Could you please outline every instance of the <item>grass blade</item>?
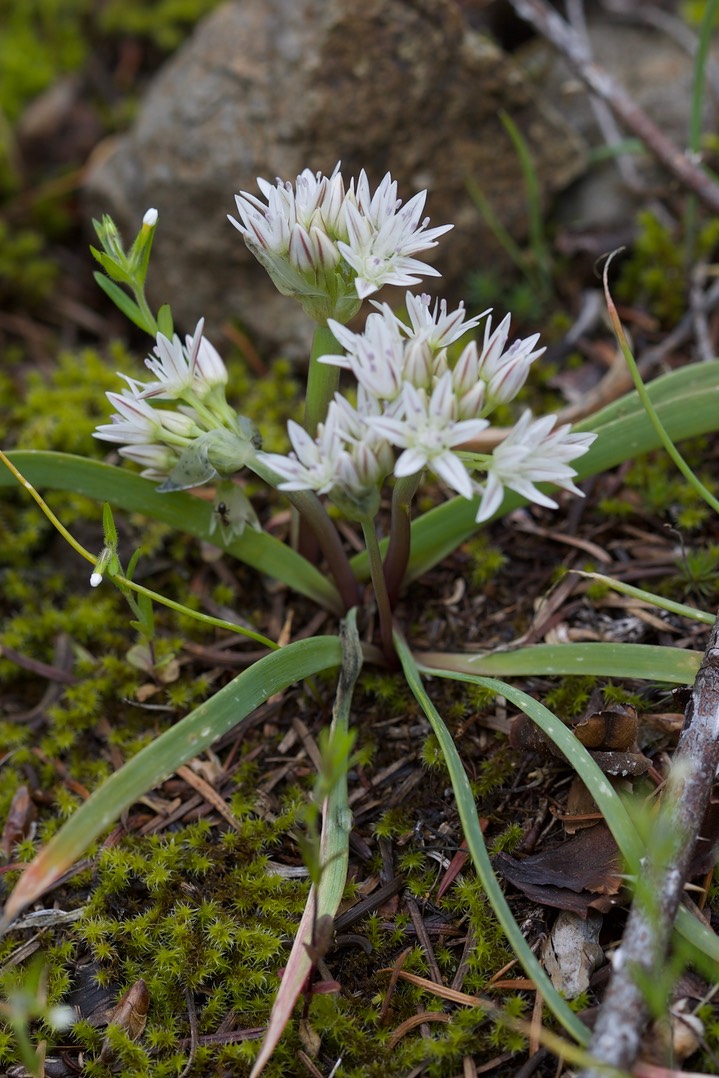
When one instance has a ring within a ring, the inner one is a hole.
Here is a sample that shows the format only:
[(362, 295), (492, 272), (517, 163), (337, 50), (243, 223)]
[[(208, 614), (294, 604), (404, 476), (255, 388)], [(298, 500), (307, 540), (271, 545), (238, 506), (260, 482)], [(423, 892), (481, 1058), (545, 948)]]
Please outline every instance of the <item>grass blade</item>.
[(715, 615), (651, 592), (636, 587), (624, 582), (600, 573), (572, 569), (568, 571), (584, 578), (598, 581), (616, 592), (652, 605), (658, 608), (683, 617), (709, 625), (713, 625), (716, 619)]
[(0, 927), (0, 934), (20, 912), (53, 884), (106, 828), (140, 797), (180, 766), (196, 756), (273, 694), (304, 678), (340, 663), (342, 656), (339, 637), (327, 636), (298, 641), (257, 661), (212, 697), (150, 743), (101, 785), (77, 810), (27, 867), (8, 900)]
[[(533, 980), (546, 1004), (563, 1027), (583, 1046), (588, 1042), (589, 1032), (555, 989), (541, 965), (529, 947), (511, 912), (491, 864), (482, 833), (472, 790), (451, 734), (432, 703), (422, 683), (419, 670), (407, 645), (399, 634), (395, 634), (395, 644), (409, 687), (423, 710), (440, 745), (450, 776), (464, 835), (476, 870), (490, 902), (519, 960), (528, 976)], [(457, 676), (443, 672), (442, 676)]]
[[(315, 926), (321, 917), (334, 918), (343, 895), (349, 858), (349, 839), (352, 823), (352, 816), (348, 800), (347, 777), (344, 772), (323, 804), (322, 829), (320, 839), (320, 864), (322, 869), (318, 885), (312, 887), (273, 1006), (267, 1031), (259, 1054), (253, 1067), (250, 1078), (258, 1076), (270, 1058), (290, 1017), (312, 965), (308, 949), (313, 943)], [(362, 651), (356, 627), (356, 611), (352, 610), (343, 624), (342, 633), (343, 657), (332, 720), (330, 735), (347, 735), (353, 691), (362, 666)]]
[(512, 142), (520, 164), (526, 192), (529, 227), (529, 239), (535, 271), (532, 275), (539, 286), (539, 290), (543, 298), (548, 298), (552, 293), (551, 257), (545, 233), (545, 214), (543, 210), (537, 169), (526, 141), (520, 129), (508, 113), (501, 111), (500, 119)]
[(702, 482), (677, 449), (674, 441), (665, 428), (656, 410), (641, 376), (609, 289), (608, 276), (612, 255), (606, 260), (603, 272), (603, 283), (606, 304), (616, 339), (628, 367), (638, 395), (661, 444), (672, 461), (690, 486), (715, 512), (719, 515), (719, 502)]
[[(256, 570), (273, 577), (336, 613), (341, 613), (343, 609), (339, 594), (331, 581), (299, 554), (269, 534), (248, 528), (240, 538), (226, 544), (219, 533), (211, 534), (212, 508), (208, 502), (184, 492), (160, 495), (154, 483), (124, 469), (74, 455), (47, 451), (15, 450), (7, 455), (23, 475), (35, 486), (78, 493), (127, 511), (142, 513), (175, 528), (212, 543)], [(6, 468), (0, 468), (0, 486), (13, 486), (17, 481)]]

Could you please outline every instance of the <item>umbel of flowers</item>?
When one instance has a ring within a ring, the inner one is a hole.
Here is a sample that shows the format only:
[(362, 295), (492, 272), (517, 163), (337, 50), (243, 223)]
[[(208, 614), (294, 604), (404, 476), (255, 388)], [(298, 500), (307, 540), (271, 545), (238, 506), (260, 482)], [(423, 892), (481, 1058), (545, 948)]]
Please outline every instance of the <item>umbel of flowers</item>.
[[(426, 470), (432, 473), (447, 491), (477, 502), (476, 521), (488, 520), (499, 508), (506, 487), (545, 507), (557, 504), (537, 483), (548, 483), (580, 495), (571, 462), (586, 452), (594, 437), (557, 424), (554, 415), (536, 419), (526, 410), (493, 452), (481, 454), (461, 448), (487, 429), (494, 409), (513, 400), (525, 383), (532, 363), (543, 353), (537, 335), (510, 341), (510, 315), (495, 325), (489, 311), (469, 318), (462, 303), (453, 310), (423, 294), (406, 293), (406, 320), (374, 299), (362, 333), (346, 327), (365, 299), (386, 284), (413, 285), (437, 271), (419, 259), (452, 225), (431, 228), (423, 213), (426, 191), (403, 204), (388, 173), (373, 194), (365, 173), (345, 184), (338, 165), (329, 177), (306, 170), (294, 182), (257, 180), (263, 199), (244, 192), (236, 196), (238, 219), (229, 218), (282, 293), (296, 299), (317, 325), (308, 379), (305, 421), (287, 424), (292, 450), (288, 455), (262, 451), (259, 434), (249, 419), (238, 415), (226, 400), (227, 372), (220, 355), (202, 334), (202, 321), (185, 341), (158, 334), (154, 354), (145, 361), (154, 380), (144, 383), (130, 378), (121, 394), (107, 394), (116, 412), (96, 430), (96, 437), (121, 444), (119, 453), (144, 465), (143, 475), (163, 480), (162, 490), (183, 489), (249, 469), (289, 495), (317, 533), (335, 576), (342, 576), (338, 539), (328, 540), (329, 521), (317, 496), (326, 496), (349, 518), (361, 522), (367, 543), (377, 599), (387, 619), (409, 557), (409, 516), (412, 499)], [(373, 524), (386, 483), (394, 483), (390, 547), (382, 565)], [(355, 384), (351, 398), (337, 391), (340, 368), (352, 373)], [(482, 336), (469, 338), (460, 351), (448, 349), (485, 321)], [(240, 513), (235, 525), (239, 532), (252, 513)]]

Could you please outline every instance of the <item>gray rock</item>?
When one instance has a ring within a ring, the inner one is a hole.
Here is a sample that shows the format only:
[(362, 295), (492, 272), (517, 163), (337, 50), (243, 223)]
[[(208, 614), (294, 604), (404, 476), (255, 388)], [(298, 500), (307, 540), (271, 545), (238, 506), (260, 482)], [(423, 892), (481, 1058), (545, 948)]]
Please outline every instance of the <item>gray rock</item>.
[[(692, 38), (686, 26), (665, 15), (666, 31), (642, 22), (639, 7), (635, 13), (636, 23), (617, 18), (600, 9), (592, 8), (588, 16), (588, 34), (593, 59), (599, 63), (683, 153), (688, 142), (695, 57), (669, 31), (674, 24), (677, 36)], [(578, 231), (612, 230), (632, 224), (639, 208), (645, 208), (652, 197), (666, 195), (674, 183), (646, 152), (631, 155), (638, 186), (630, 188), (612, 160), (593, 166), (561, 197), (557, 218), (561, 224)], [(552, 46), (538, 38), (522, 49), (517, 58), (527, 75), (560, 112), (579, 136), (592, 148), (606, 145), (584, 84)], [(717, 72), (714, 68), (711, 88), (704, 94), (704, 130), (715, 130), (717, 119)], [(620, 137), (631, 138), (633, 133), (619, 129)], [(719, 54), (719, 47), (714, 47), (714, 62)]]
[(468, 29), (454, 0), (293, 0), (245, 0), (226, 4), (200, 24), (193, 38), (165, 65), (148, 92), (132, 131), (97, 153), (89, 168), (85, 192), (88, 211), (96, 216), (109, 211), (125, 234), (133, 236), (147, 207), (157, 206), (160, 216), (147, 289), (154, 304), (169, 301), (183, 330), (205, 314), (210, 336), (216, 339), (223, 321), (237, 316), (257, 341), (292, 356), (305, 355), (310, 331), (299, 307), (278, 294), (226, 218), (238, 190), (256, 191), (255, 177), (293, 179), (304, 167), (329, 172), (340, 158), (345, 178), (365, 168), (374, 184), (390, 169), (404, 199), (428, 187), (427, 211), (434, 226), (453, 221), (455, 228), (430, 255), (445, 279), (428, 285), (443, 295), (460, 299), (467, 272), (495, 265), (501, 254), (466, 189), (469, 178), (483, 190), (505, 227), (517, 237), (526, 230), (526, 197), (517, 156), (497, 114), (505, 109), (519, 126), (532, 152), (542, 195), (546, 200), (581, 172), (585, 161), (581, 138), (542, 101), (519, 67), (487, 39)]

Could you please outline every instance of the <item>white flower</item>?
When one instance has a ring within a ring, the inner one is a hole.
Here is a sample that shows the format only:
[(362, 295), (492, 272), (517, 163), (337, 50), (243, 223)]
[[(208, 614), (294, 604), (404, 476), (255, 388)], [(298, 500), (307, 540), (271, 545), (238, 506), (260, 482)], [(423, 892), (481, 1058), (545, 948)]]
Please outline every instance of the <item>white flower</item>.
[[(379, 507), (380, 485), (393, 468), (394, 455), (386, 439), (372, 429), (367, 418), (338, 394), (330, 404), (325, 422), (318, 425), (316, 436), (313, 440), (304, 429), (292, 421), (288, 421), (288, 431), (294, 450), (286, 457), (275, 454), (258, 453), (258, 458), (284, 480), (278, 486), (279, 490), (292, 491), (311, 489), (328, 496), (349, 519), (373, 518)], [(365, 395), (362, 402), (373, 412), (377, 404)]]
[(489, 309), (465, 321), (466, 311), (462, 301), (454, 311), (448, 311), (446, 299), (437, 300), (431, 310), (431, 297), (425, 293), (418, 296), (407, 290), (405, 299), (407, 311), (411, 324), (410, 328), (385, 305), (374, 300), (370, 302), (379, 310), (386, 309), (390, 317), (396, 320), (401, 331), (410, 338), (426, 341), (433, 352), (447, 347), (470, 330), (475, 328), (489, 312)]
[(111, 423), (99, 425), (93, 433), (94, 437), (111, 442), (130, 444), (141, 444), (162, 439), (166, 433), (174, 436), (178, 440), (188, 440), (198, 435), (200, 431), (193, 419), (176, 411), (155, 409), (146, 401), (130, 390), (125, 390), (120, 394), (109, 392), (105, 395), (117, 411), (111, 417)]
[(432, 247), (451, 225), (428, 229), (428, 219), (420, 220), (427, 192), (418, 193), (403, 206), (397, 195), (397, 185), (388, 172), (373, 195), (365, 171), (346, 188), (337, 164), (330, 177), (304, 169), (294, 184), (277, 180), (274, 186), (264, 179), (256, 180), (266, 202), (244, 191), (235, 197), (239, 220), (229, 216), (230, 222), (240, 231), (249, 249), (266, 269), (279, 291), (299, 299), (307, 313), (320, 322), (331, 316), (346, 322), (359, 310), (360, 300), (386, 284), (414, 284), (424, 275), (440, 276), (438, 272), (413, 256)]
[(179, 457), (169, 446), (156, 444), (138, 445), (132, 445), (123, 446), (118, 450), (119, 454), (144, 466), (144, 470), (140, 473), (143, 477), (158, 480), (165, 480), (177, 463)]
[(158, 380), (145, 386), (139, 396), (146, 398), (171, 399), (182, 399), (188, 396), (204, 400), (216, 386), (226, 385), (228, 376), (224, 363), (214, 347), (202, 335), (204, 320), (198, 322), (193, 336), (187, 335), (183, 344), (176, 334), (172, 340), (158, 332), (153, 356), (146, 358), (145, 364)]
[(483, 419), (457, 420), (456, 400), (452, 387), (450, 375), (448, 371), (437, 383), (431, 395), (405, 382), (402, 394), (403, 418), (384, 416), (368, 419), (374, 428), (396, 446), (404, 448), (395, 465), (394, 472), (396, 477), (411, 476), (426, 466), (451, 487), (466, 498), (472, 497), (472, 483), (469, 474), (458, 456), (452, 452), (453, 448), (479, 435), (489, 424)]
[(187, 353), (177, 335), (171, 340), (158, 332), (153, 355), (145, 359), (146, 366), (157, 380), (146, 385), (142, 392), (144, 398), (154, 397), (162, 399), (181, 399), (191, 389), (193, 382), (193, 373)]
[(293, 491), (312, 489), (320, 493), (328, 493), (337, 481), (339, 459), (344, 450), (338, 428), (337, 417), (330, 407), (325, 423), (318, 425), (316, 439), (314, 439), (297, 423), (289, 419), (287, 430), (294, 451), (287, 457), (278, 454), (260, 453), (257, 458), (285, 480), (278, 485), (280, 490)]
[(94, 437), (107, 441), (121, 443), (142, 443), (155, 440), (160, 430), (160, 425), (153, 407), (130, 390), (125, 390), (120, 394), (109, 392), (106, 396), (117, 412), (111, 416), (111, 423), (97, 426), (93, 433)]
[(345, 220), (345, 189), (338, 163), (330, 177), (305, 169), (296, 179), (296, 185), (277, 179), (275, 186), (258, 177), (257, 183), (267, 203), (244, 191), (235, 197), (239, 220), (230, 216), (229, 220), (241, 233), (248, 248), (264, 267), (281, 293), (298, 299), (311, 317), (323, 322), (331, 313), (347, 321), (359, 308), (359, 298), (338, 269), (341, 257), (336, 241), (348, 236)]
[(510, 326), (511, 316), (507, 315), (492, 334), (491, 327), (491, 317), (487, 320), (482, 351), (478, 361), (479, 376), (486, 382), (489, 400), (494, 405), (512, 400), (523, 386), (528, 374), (531, 363), (546, 351), (545, 347), (534, 349), (539, 339), (539, 333), (523, 340), (518, 339), (505, 351)]
[(154, 228), (158, 219), (158, 212), (156, 208), (150, 208), (145, 213), (143, 217), (143, 224), (150, 228)]
[(363, 333), (354, 333), (333, 319), (328, 320), (329, 327), (336, 339), (346, 350), (346, 355), (327, 355), (320, 357), (319, 362), (351, 370), (360, 385), (372, 396), (379, 400), (393, 401), (398, 395), (403, 384), (405, 343), (395, 323), (386, 318), (383, 313), (373, 313), (368, 316)]
[(347, 242), (338, 242), (339, 250), (356, 274), (355, 287), (360, 298), (365, 298), (386, 284), (407, 285), (418, 283), (422, 276), (440, 276), (438, 271), (413, 256), (435, 246), (438, 238), (454, 226), (448, 225), (428, 229), (429, 218), (421, 219), (427, 192), (419, 192), (403, 206), (396, 195), (397, 185), (388, 172), (374, 195), (370, 194), (368, 179), (364, 170), (360, 173), (356, 193), (356, 205), (348, 198), (345, 204), (345, 214), (349, 237)]
[(378, 310), (369, 314), (363, 333), (356, 333), (332, 319), (327, 320), (329, 327), (336, 339), (347, 351), (342, 354), (330, 354), (319, 357), (319, 362), (351, 370), (359, 385), (376, 400), (391, 402), (397, 399), (405, 382), (409, 382), (417, 388), (430, 389), (433, 371), (432, 353), (425, 339), (408, 339), (401, 334), (402, 324), (387, 305), (378, 305)]
[(478, 523), (488, 519), (495, 513), (501, 504), (505, 487), (510, 488), (531, 501), (550, 508), (556, 508), (558, 504), (535, 486), (536, 482), (550, 482), (565, 490), (583, 496), (572, 480), (576, 475), (575, 470), (568, 466), (568, 462), (584, 454), (595, 439), (596, 434), (572, 433), (569, 424), (553, 430), (556, 416), (547, 416), (533, 421), (531, 412), (526, 411), (509, 434), (495, 449), (489, 464), (487, 480), (482, 490), (482, 497), (476, 519)]
[[(373, 416), (390, 415), (397, 405), (382, 405), (360, 385), (358, 389), (357, 407), (353, 408), (347, 400), (337, 393), (330, 407), (334, 413), (340, 435), (346, 447), (347, 455), (351, 457), (360, 479), (360, 488), (380, 484), (394, 469), (394, 455), (391, 445), (383, 435), (375, 429), (370, 421)], [(355, 493), (360, 489), (355, 487)]]
[[(208, 339), (201, 335), (202, 320), (196, 330), (194, 339), (186, 336), (186, 348), (194, 363), (193, 373), (195, 377), (203, 386), (203, 392), (198, 395), (205, 396), (205, 391), (218, 386), (225, 386), (228, 381), (228, 373), (223, 360), (215, 348)], [(200, 333), (199, 348), (195, 343)]]

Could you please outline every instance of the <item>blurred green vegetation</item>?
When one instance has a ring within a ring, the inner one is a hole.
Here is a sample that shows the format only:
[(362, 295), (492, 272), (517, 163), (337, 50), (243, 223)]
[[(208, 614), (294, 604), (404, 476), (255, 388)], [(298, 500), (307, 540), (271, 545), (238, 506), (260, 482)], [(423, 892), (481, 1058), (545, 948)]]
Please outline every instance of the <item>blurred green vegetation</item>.
[(0, 37), (0, 99), (5, 116), (11, 122), (15, 121), (26, 103), (46, 88), (60, 75), (78, 71), (87, 60), (92, 49), (103, 39), (135, 37), (147, 40), (162, 52), (170, 52), (179, 45), (199, 19), (218, 4), (219, 0), (154, 0), (149, 4), (144, 0), (112, 0), (99, 4), (89, 0), (6, 0)]

